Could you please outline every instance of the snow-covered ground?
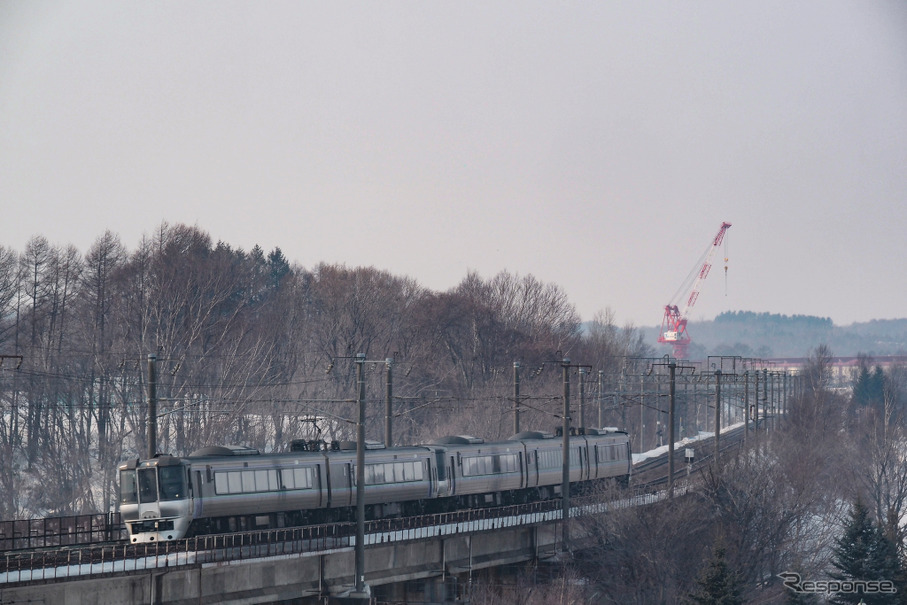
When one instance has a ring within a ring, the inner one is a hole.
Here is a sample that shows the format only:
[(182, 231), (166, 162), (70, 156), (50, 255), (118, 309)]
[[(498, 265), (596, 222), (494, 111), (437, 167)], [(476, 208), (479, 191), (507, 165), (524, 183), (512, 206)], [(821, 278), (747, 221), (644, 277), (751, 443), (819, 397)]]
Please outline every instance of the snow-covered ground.
[[(664, 445), (646, 452), (632, 454), (633, 463), (637, 464), (649, 458), (653, 458), (668, 454), (669, 449), (669, 444)], [(694, 437), (689, 437), (675, 443), (675, 452), (685, 446), (693, 444), (699, 441), (714, 437), (714, 431), (709, 432), (701, 431)], [(740, 427), (745, 423), (740, 422), (722, 428), (720, 433), (725, 433)]]

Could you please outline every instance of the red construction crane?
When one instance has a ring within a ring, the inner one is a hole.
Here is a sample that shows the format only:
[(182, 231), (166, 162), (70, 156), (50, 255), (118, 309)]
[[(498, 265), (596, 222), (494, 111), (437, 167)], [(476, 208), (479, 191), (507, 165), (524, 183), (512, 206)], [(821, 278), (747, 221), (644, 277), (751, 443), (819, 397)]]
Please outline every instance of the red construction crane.
[[(659, 343), (673, 345), (675, 358), (682, 359), (686, 357), (686, 350), (691, 341), (686, 329), (688, 313), (694, 305), (698, 297), (702, 283), (708, 275), (711, 268), (711, 258), (723, 241), (726, 231), (731, 227), (731, 223), (723, 222), (718, 232), (685, 280), (671, 299), (671, 303), (665, 306), (665, 312), (658, 340)], [(676, 302), (683, 293), (689, 291), (685, 307), (681, 313)]]

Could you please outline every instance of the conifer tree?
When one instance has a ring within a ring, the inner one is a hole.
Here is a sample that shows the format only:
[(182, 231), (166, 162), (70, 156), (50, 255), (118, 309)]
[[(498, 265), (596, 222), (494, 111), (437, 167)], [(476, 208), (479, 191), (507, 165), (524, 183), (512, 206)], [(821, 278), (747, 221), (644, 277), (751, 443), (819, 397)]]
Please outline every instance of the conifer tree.
[[(873, 521), (863, 503), (857, 499), (850, 513), (850, 519), (842, 536), (837, 540), (833, 553), (832, 564), (837, 571), (828, 574), (833, 579), (841, 582), (864, 581), (879, 581), (886, 580), (894, 582), (900, 577), (900, 568), (896, 546), (890, 541)], [(871, 593), (860, 590), (850, 593), (839, 592), (832, 597), (831, 602), (837, 604), (858, 603), (863, 602), (867, 605), (878, 604), (898, 603), (898, 594), (890, 592), (875, 592)]]
[(726, 549), (721, 545), (717, 545), (712, 557), (708, 564), (702, 571), (696, 581), (699, 588), (697, 592), (688, 595), (687, 602), (698, 605), (738, 605), (744, 602), (741, 596), (741, 588), (737, 574), (731, 571), (726, 560)]

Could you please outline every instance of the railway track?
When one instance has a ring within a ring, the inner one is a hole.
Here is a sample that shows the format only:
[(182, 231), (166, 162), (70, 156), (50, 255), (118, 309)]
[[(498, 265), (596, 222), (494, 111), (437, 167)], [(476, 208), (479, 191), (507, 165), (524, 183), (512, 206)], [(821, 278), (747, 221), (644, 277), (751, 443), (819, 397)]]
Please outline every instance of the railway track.
[[(281, 553), (281, 549), (311, 549), (345, 545), (355, 533), (355, 523), (346, 523), (200, 536), (169, 542), (131, 543), (125, 539), (125, 529), (118, 515), (91, 515), (78, 522), (35, 520), (31, 526), (19, 525), (19, 535), (1, 535), (3, 545), (42, 544), (28, 548), (8, 548), (0, 551), (0, 573), (7, 577), (30, 570), (86, 566), (102, 567), (127, 560), (141, 560), (173, 557), (177, 560), (216, 560), (220, 557), (230, 558), (230, 551), (259, 553), (263, 556)], [(366, 522), (366, 533), (396, 532), (449, 523), (490, 519), (532, 513), (558, 511), (561, 506), (560, 498), (521, 505), (482, 508), (420, 516), (377, 520)], [(644, 460), (634, 465), (632, 485), (619, 492), (621, 499), (657, 492), (668, 483), (668, 458), (666, 454)], [(675, 458), (682, 457), (686, 448), (694, 448), (695, 460), (689, 472), (699, 470), (711, 464), (715, 454), (710, 438), (676, 448)], [(722, 453), (739, 448), (744, 439), (741, 427), (722, 434)], [(675, 466), (675, 480), (687, 475), (687, 464), (683, 462)], [(601, 500), (601, 495), (577, 495), (577, 503)], [(48, 527), (52, 530), (43, 535), (30, 535), (35, 527)], [(30, 532), (23, 536), (25, 526)], [(109, 540), (110, 535), (120, 539)]]
[[(96, 573), (109, 573), (113, 571), (130, 571), (115, 568), (115, 564), (125, 561), (155, 560), (154, 568), (159, 560), (169, 558), (177, 562), (192, 563), (283, 554), (349, 546), (355, 533), (355, 523), (345, 522), (332, 524), (199, 536), (166, 542), (138, 543), (123, 542), (55, 548), (12, 551), (0, 555), (0, 578), (5, 576), (7, 582), (17, 582), (22, 573), (32, 570), (83, 567), (96, 569)], [(366, 523), (366, 534), (386, 534), (420, 529), (435, 526), (494, 519), (525, 514), (559, 511), (561, 500), (548, 500), (528, 504), (474, 509), (420, 516), (375, 520)], [(137, 571), (145, 568), (138, 565)]]

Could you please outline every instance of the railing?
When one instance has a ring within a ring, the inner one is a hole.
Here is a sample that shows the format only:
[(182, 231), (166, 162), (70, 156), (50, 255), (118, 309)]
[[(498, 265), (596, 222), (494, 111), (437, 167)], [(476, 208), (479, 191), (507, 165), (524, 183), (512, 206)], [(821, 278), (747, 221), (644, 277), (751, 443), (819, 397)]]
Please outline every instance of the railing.
[(134, 544), (128, 543), (26, 552), (10, 552), (0, 555), (0, 585), (73, 578), (85, 579), (97, 576), (135, 572), (164, 567), (170, 568), (212, 562), (242, 560), (307, 552), (323, 552), (352, 545), (353, 524), (335, 524), (281, 529), (269, 531), (200, 536), (178, 541)]
[(16, 550), (79, 545), (122, 540), (126, 539), (126, 531), (118, 513), (97, 514), (22, 520), (0, 521), (0, 552)]
[[(0, 585), (71, 578), (83, 579), (103, 575), (134, 572), (163, 567), (169, 568), (214, 562), (235, 561), (302, 553), (323, 553), (334, 549), (349, 548), (354, 545), (355, 523), (342, 523), (239, 533), (200, 536), (172, 542), (141, 543), (135, 544), (128, 543), (26, 552), (11, 551), (0, 555)], [(425, 538), (427, 529), (434, 528), (431, 535), (443, 535), (482, 530), (482, 522), (489, 527), (503, 518), (536, 513), (559, 515), (558, 500), (498, 508), (476, 509), (405, 518), (370, 521), (366, 524), (367, 544)]]
[[(87, 515), (71, 518), (56, 518), (19, 522), (0, 522), (0, 532), (9, 531), (7, 540), (20, 544), (30, 544), (32, 548), (85, 544), (103, 536), (116, 535), (123, 543), (21, 552), (10, 549), (0, 555), (0, 585), (134, 572), (163, 567), (176, 567), (214, 562), (235, 561), (302, 553), (321, 553), (354, 546), (355, 526), (353, 522), (224, 534), (199, 536), (172, 542), (128, 543), (118, 515)], [(561, 518), (561, 500), (556, 499), (526, 504), (501, 507), (472, 509), (418, 516), (370, 521), (366, 523), (366, 544), (402, 541), (493, 529), (499, 526), (529, 525), (556, 521)], [(617, 508), (650, 504), (666, 499), (668, 494), (663, 488), (667, 478), (615, 492), (575, 495), (570, 517), (598, 514)], [(683, 495), (691, 488), (690, 482), (678, 479), (675, 486), (675, 496)], [(740, 446), (736, 443), (726, 442), (722, 450)], [(712, 457), (707, 453), (698, 462), (703, 465)]]

